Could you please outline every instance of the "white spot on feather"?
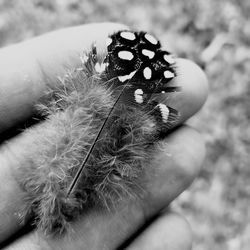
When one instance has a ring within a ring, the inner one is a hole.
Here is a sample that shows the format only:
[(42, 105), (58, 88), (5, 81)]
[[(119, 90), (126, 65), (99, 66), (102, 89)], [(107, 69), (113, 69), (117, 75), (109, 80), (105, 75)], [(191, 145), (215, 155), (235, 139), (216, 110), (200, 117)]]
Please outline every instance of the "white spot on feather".
[(119, 81), (121, 82), (125, 82), (127, 80), (131, 79), (134, 75), (136, 72), (137, 71), (132, 71), (130, 74), (122, 76), (118, 76)]
[(113, 41), (112, 38), (108, 37), (106, 40), (106, 45), (107, 47), (112, 44)]
[(157, 105), (159, 107), (161, 114), (163, 122), (167, 122), (168, 121), (169, 113), (169, 108), (164, 104), (161, 103)]
[(97, 63), (96, 62), (95, 67), (96, 72), (100, 73), (104, 72), (106, 68), (108, 65), (108, 63)]
[(143, 93), (143, 90), (141, 89), (137, 89), (136, 91), (135, 89), (135, 94), (140, 95), (144, 94)]
[(132, 41), (136, 39), (136, 37), (134, 33), (129, 31), (124, 31), (120, 33), (120, 36), (125, 39)]
[(169, 55), (165, 54), (164, 56), (164, 60), (168, 63), (170, 64), (174, 64), (175, 63), (175, 59), (174, 59), (173, 55)]
[(174, 78), (175, 74), (174, 76), (174, 73), (168, 70), (167, 70), (165, 71), (164, 72), (164, 77), (167, 79)]
[(136, 89), (134, 93), (135, 99), (135, 101), (140, 104), (143, 103), (143, 93), (142, 89), (137, 89), (137, 91)]
[(156, 45), (157, 45), (158, 41), (155, 37), (147, 33), (145, 35), (146, 40), (150, 42), (151, 44)]
[(144, 49), (142, 50), (142, 54), (148, 57), (150, 58), (148, 59), (152, 59), (154, 56), (155, 54), (156, 53), (150, 50)]
[(118, 53), (118, 57), (121, 59), (125, 60), (129, 60), (129, 61), (133, 59), (134, 58), (134, 54), (133, 56), (132, 52), (128, 51), (121, 51), (119, 52)]
[(151, 79), (152, 75), (152, 71), (149, 67), (145, 67), (144, 71), (143, 69), (143, 74), (146, 80), (147, 78), (147, 80)]

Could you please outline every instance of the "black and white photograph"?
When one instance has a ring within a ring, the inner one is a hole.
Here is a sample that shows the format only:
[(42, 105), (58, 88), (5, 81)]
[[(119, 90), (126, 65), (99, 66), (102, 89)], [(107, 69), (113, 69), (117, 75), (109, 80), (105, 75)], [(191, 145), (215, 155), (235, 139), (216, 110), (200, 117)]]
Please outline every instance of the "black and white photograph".
[(250, 250), (250, 1), (246, 0), (143, 0), (53, 0), (0, 0), (0, 249), (7, 250)]

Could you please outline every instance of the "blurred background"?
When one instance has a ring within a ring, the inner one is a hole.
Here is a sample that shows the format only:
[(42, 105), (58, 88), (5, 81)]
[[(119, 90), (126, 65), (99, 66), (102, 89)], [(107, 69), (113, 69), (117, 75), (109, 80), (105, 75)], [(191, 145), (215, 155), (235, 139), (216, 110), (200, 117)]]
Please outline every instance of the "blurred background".
[(122, 0), (88, 0), (35, 0), (31, 1), (11, 0), (0, 0), (0, 47), (4, 46), (59, 28), (92, 22), (109, 21), (124, 23), (134, 28), (144, 30), (153, 33), (162, 41), (163, 45), (179, 56), (191, 59), (200, 65), (206, 72), (210, 83), (210, 96), (206, 104), (200, 113), (188, 122), (194, 125), (203, 135), (207, 144), (207, 157), (202, 171), (199, 177), (189, 190), (183, 193), (172, 206), (185, 215), (192, 227), (194, 234), (194, 250), (250, 250), (250, 244), (250, 129), (249, 125), (250, 117), (250, 0), (178, 0), (146, 0), (142, 1)]

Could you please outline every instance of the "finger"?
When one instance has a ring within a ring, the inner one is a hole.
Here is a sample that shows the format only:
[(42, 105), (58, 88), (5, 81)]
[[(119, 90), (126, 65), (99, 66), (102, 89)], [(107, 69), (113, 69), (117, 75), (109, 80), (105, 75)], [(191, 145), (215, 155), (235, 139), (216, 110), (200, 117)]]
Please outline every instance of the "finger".
[(68, 68), (73, 68), (80, 64), (79, 54), (84, 50), (89, 49), (95, 40), (99, 49), (104, 48), (106, 36), (118, 30), (127, 28), (124, 25), (111, 23), (102, 23), (100, 24), (93, 24), (64, 29), (46, 34), (21, 43), (0, 49), (0, 114), (0, 133), (6, 129), (11, 127), (31, 116), (34, 103), (36, 103), (43, 93), (48, 82), (53, 82), (57, 81), (58, 76), (63, 76)]
[[(123, 246), (119, 248), (129, 250), (156, 250), (160, 249), (169, 250), (191, 250), (192, 244), (192, 235), (191, 230), (189, 225), (185, 219), (179, 215), (174, 213), (163, 213), (140, 233), (139, 235), (137, 234), (134, 240), (128, 245)], [(30, 234), (20, 239), (19, 239), (10, 246), (3, 249), (4, 250), (9, 250), (7, 249), (16, 250), (14, 249), (23, 250), (31, 250), (35, 250), (46, 249), (53, 249), (44, 242), (42, 246), (38, 244), (37, 235), (34, 233), (30, 233)], [(73, 246), (72, 245), (71, 249), (80, 249)]]
[(145, 202), (148, 203), (144, 210), (145, 214), (154, 214), (154, 212), (165, 207), (190, 185), (200, 171), (205, 155), (205, 145), (203, 139), (199, 133), (193, 129), (187, 126), (182, 126), (169, 135), (159, 146), (157, 152), (150, 163), (153, 167), (147, 169), (146, 173), (147, 175), (146, 188), (148, 191), (148, 195)]
[(191, 250), (192, 244), (192, 235), (191, 230), (189, 225), (185, 219), (179, 215), (174, 213), (166, 213), (162, 214), (154, 221), (142, 232), (135, 239), (129, 246), (124, 249), (129, 250), (162, 250), (160, 249), (169, 250)]
[[(127, 201), (118, 208), (114, 214), (108, 212), (91, 210), (80, 219), (73, 224), (74, 234), (72, 238), (66, 237), (59, 240), (41, 240), (40, 244), (48, 244), (53, 249), (71, 249), (72, 245), (81, 250), (80, 246), (86, 246), (86, 249), (113, 249), (130, 235), (150, 217), (166, 206), (190, 184), (198, 173), (204, 157), (204, 144), (197, 132), (187, 127), (182, 127), (172, 133), (159, 148), (151, 164), (153, 166), (146, 170), (147, 174), (145, 182), (145, 189), (146, 193), (143, 200), (137, 201)], [(7, 179), (12, 180), (11, 170), (21, 167), (27, 164), (24, 150), (22, 145), (31, 138), (23, 138), (30, 135), (28, 134), (17, 137), (14, 143), (10, 144), (8, 151), (1, 155), (0, 162), (3, 167), (1, 170), (0, 191), (5, 191), (2, 197), (3, 206), (1, 208), (0, 215), (3, 215), (0, 221), (0, 232), (6, 231), (10, 233), (18, 230), (18, 216), (15, 216), (19, 208), (22, 204), (22, 193), (17, 186), (4, 182)], [(35, 244), (37, 238), (32, 234), (23, 240), (28, 244)], [(2, 240), (9, 235), (2, 234)], [(11, 156), (11, 152), (15, 152), (15, 157)], [(5, 188), (8, 184), (9, 188), (6, 193)], [(102, 246), (105, 241), (105, 247)], [(14, 202), (15, 206), (11, 206)]]
[(179, 86), (181, 91), (167, 99), (167, 103), (172, 107), (179, 111), (180, 117), (179, 124), (181, 124), (196, 113), (196, 112), (200, 110), (207, 98), (208, 92), (208, 81), (205, 74), (198, 65), (189, 60), (185, 59), (177, 59), (176, 68), (177, 73), (177, 77), (173, 81), (173, 86)]
[[(21, 43), (0, 49), (0, 66), (2, 70), (0, 72), (0, 115), (3, 119), (0, 120), (0, 133), (6, 129), (11, 127), (31, 116), (34, 104), (37, 103), (39, 98), (43, 95), (46, 85), (57, 81), (58, 76), (63, 76), (68, 68), (72, 69), (77, 66), (80, 62), (79, 56), (82, 51), (90, 48), (92, 43), (96, 41), (99, 51), (105, 51), (106, 42), (105, 41), (108, 35), (118, 30), (128, 28), (122, 24), (104, 23), (101, 24), (93, 24), (64, 29), (46, 34)], [(206, 98), (207, 94), (207, 81), (205, 75), (197, 65), (186, 60), (180, 59), (177, 62), (177, 71), (178, 75), (174, 81), (174, 85), (180, 86), (182, 88), (181, 92), (171, 99), (170, 103), (181, 113), (180, 124), (200, 109)]]
[(196, 112), (200, 110), (207, 98), (208, 92), (208, 82), (206, 77), (204, 73), (198, 65), (189, 60), (180, 58), (176, 60), (176, 70), (177, 76), (169, 83), (169, 87), (170, 86), (178, 87), (180, 90), (174, 93), (169, 93), (157, 95), (156, 99), (159, 103), (163, 103), (177, 110), (179, 114), (179, 117), (175, 126), (182, 124), (188, 119), (193, 116)]

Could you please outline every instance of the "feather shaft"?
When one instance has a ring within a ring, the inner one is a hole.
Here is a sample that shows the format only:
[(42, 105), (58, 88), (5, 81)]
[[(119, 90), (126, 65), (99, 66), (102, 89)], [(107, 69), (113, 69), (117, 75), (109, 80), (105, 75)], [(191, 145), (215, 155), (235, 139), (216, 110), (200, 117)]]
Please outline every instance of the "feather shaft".
[(68, 189), (67, 193), (67, 197), (69, 197), (72, 193), (77, 184), (78, 179), (79, 179), (87, 162), (94, 148), (106, 125), (111, 115), (119, 101), (126, 88), (129, 84), (129, 80), (123, 87), (118, 96), (114, 104), (110, 110), (108, 114), (98, 132), (94, 140), (85, 157), (82, 162), (80, 167), (77, 172)]

